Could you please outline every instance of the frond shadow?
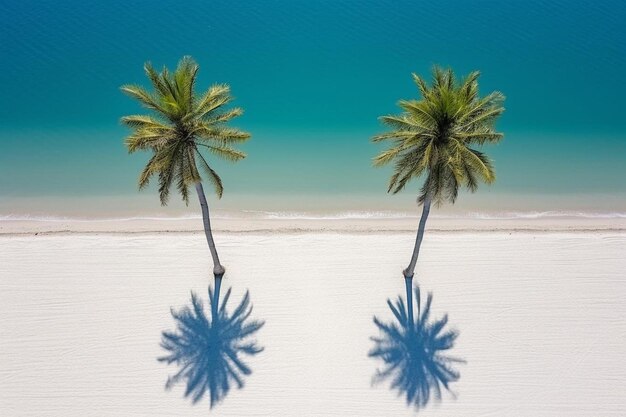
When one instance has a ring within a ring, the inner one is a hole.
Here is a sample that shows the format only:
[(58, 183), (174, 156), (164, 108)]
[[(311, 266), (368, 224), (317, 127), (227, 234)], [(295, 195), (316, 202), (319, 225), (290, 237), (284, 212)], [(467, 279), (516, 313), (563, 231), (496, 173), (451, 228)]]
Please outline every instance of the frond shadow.
[(466, 361), (445, 354), (453, 347), (459, 331), (445, 328), (449, 320), (446, 314), (441, 319), (435, 320), (430, 318), (432, 297), (429, 292), (424, 310), (420, 312), (421, 302), (419, 287), (415, 289), (417, 304), (417, 318), (411, 323), (404, 300), (400, 295), (394, 304), (388, 298), (387, 303), (395, 318), (395, 322), (385, 323), (375, 316), (373, 320), (380, 332), (379, 337), (372, 337), (374, 345), (367, 356), (382, 360), (384, 364), (383, 369), (378, 369), (373, 379), (373, 385), (390, 379), (390, 389), (397, 391), (399, 396), (405, 396), (407, 405), (412, 405), (417, 409), (423, 408), (433, 399), (440, 401), (442, 397), (442, 391), (446, 390), (453, 394), (450, 387), (450, 383), (458, 381), (460, 373), (452, 366), (456, 363), (462, 363)]
[(244, 378), (252, 372), (251, 368), (242, 360), (242, 356), (254, 356), (263, 350), (252, 337), (264, 324), (263, 320), (249, 320), (252, 308), (248, 291), (232, 313), (227, 313), (226, 306), (231, 294), (231, 289), (227, 290), (220, 308), (214, 300), (213, 290), (209, 286), (210, 318), (206, 314), (202, 301), (195, 293), (191, 291), (191, 306), (185, 306), (177, 311), (172, 308), (171, 313), (176, 323), (175, 331), (162, 331), (161, 347), (167, 351), (166, 355), (158, 358), (159, 361), (178, 366), (179, 371), (169, 377), (164, 388), (169, 389), (179, 383), (186, 384), (185, 397), (190, 397), (194, 405), (208, 393), (211, 408), (223, 400), (233, 386), (242, 389), (244, 385)]

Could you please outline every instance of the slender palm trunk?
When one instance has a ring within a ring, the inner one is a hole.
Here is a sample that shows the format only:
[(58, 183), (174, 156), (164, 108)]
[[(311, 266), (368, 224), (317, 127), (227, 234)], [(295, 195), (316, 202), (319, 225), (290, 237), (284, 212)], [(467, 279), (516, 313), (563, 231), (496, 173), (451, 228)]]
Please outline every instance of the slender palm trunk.
[(406, 287), (407, 297), (407, 310), (410, 323), (413, 323), (412, 279), (413, 280), (415, 267), (419, 254), (420, 248), (423, 238), (426, 222), (429, 214), (431, 203), (430, 199), (427, 198), (424, 202), (423, 209), (418, 229), (413, 253), (408, 267), (403, 272)]
[(219, 258), (212, 234), (210, 220), (208, 204), (205, 196), (201, 182), (195, 183), (195, 187), (201, 206), (205, 233), (207, 241), (214, 264), (213, 271), (215, 282), (215, 289), (213, 307), (212, 313), (215, 320), (217, 316), (217, 309), (222, 278), (225, 272), (224, 268), (220, 263)]

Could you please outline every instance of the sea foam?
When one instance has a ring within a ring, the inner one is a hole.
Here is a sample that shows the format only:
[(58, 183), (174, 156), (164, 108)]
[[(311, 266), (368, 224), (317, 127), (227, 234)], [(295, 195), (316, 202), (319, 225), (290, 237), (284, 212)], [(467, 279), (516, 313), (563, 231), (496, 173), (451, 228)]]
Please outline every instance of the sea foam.
[[(288, 211), (264, 211), (256, 210), (224, 211), (216, 210), (212, 215), (213, 219), (292, 220), (395, 220), (418, 218), (420, 214), (419, 210), (414, 212), (390, 211), (347, 211), (325, 212)], [(574, 211), (513, 211), (491, 212), (444, 213), (432, 213), (430, 217), (435, 219), (502, 220), (531, 220), (568, 218), (587, 219), (621, 219), (626, 218), (626, 212)], [(47, 215), (11, 214), (0, 214), (0, 222), (14, 222), (18, 221), (31, 222), (122, 222), (147, 221), (185, 221), (202, 219), (200, 214), (188, 214), (172, 216), (158, 215), (114, 216), (103, 217), (97, 216), (69, 216)]]

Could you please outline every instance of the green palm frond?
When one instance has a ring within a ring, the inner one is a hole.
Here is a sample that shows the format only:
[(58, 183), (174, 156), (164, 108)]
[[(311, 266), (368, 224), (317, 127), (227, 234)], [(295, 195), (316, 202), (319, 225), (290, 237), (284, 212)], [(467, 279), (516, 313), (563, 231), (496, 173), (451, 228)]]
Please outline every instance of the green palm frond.
[(418, 133), (408, 130), (397, 130), (377, 135), (372, 138), (372, 142), (379, 142), (391, 139), (395, 139), (412, 138), (417, 137)]
[(158, 175), (159, 171), (158, 164), (156, 161), (158, 155), (154, 153), (142, 171), (139, 178), (139, 188), (142, 189), (149, 185), (149, 181), (153, 175)]
[(422, 97), (426, 98), (430, 93), (430, 89), (428, 85), (424, 79), (417, 74), (413, 72), (412, 76), (415, 83), (418, 87), (420, 93)]
[(242, 152), (230, 147), (226, 145), (214, 145), (198, 144), (208, 149), (212, 153), (226, 160), (233, 161), (237, 161), (245, 158), (246, 154)]
[(235, 128), (229, 128), (218, 125), (211, 125), (204, 122), (195, 127), (194, 132), (200, 141), (216, 143), (243, 142), (250, 138), (250, 134), (239, 130)]
[(167, 126), (157, 119), (153, 117), (145, 115), (133, 115), (129, 116), (121, 117), (121, 122), (127, 126), (131, 128), (140, 128), (144, 127), (151, 128), (161, 128), (170, 129), (170, 126)]
[(490, 159), (483, 153), (470, 148), (462, 147), (463, 152), (466, 156), (464, 160), (474, 173), (481, 177), (481, 178), (485, 183), (489, 184), (495, 181), (495, 171)]
[(207, 176), (207, 180), (212, 184), (217, 195), (221, 198), (223, 191), (223, 186), (222, 181), (218, 174), (211, 168), (206, 160), (202, 154), (197, 150), (197, 154), (200, 159), (201, 164)]
[(473, 192), (477, 190), (479, 180), (488, 184), (495, 180), (495, 172), (491, 160), (483, 153), (468, 146), (473, 145), (482, 145), (486, 143), (497, 143), (503, 138), (503, 134), (495, 130), (495, 123), (504, 111), (502, 104), (505, 97), (499, 92), (494, 92), (482, 98), (479, 97), (478, 80), (480, 73), (476, 71), (461, 80), (457, 80), (452, 70), (433, 67), (431, 84), (416, 74), (412, 76), (421, 96), (420, 100), (400, 100), (398, 104), (403, 112), (398, 115), (388, 115), (380, 118), (381, 122), (393, 130), (372, 137), (373, 142), (387, 142), (391, 145), (373, 159), (373, 165), (380, 166), (393, 163), (393, 173), (390, 179), (388, 192), (396, 193), (405, 188), (411, 179), (426, 175), (418, 197), (420, 202), (430, 200), (438, 204), (455, 201), (462, 186)]
[(210, 87), (198, 101), (193, 112), (188, 116), (201, 119), (206, 116), (210, 116), (212, 112), (217, 110), (231, 101), (233, 99), (230, 95), (230, 87), (225, 84), (217, 84)]
[(384, 151), (375, 157), (373, 161), (374, 166), (380, 166), (385, 165), (397, 157), (400, 152), (401, 152), (403, 147), (397, 146), (388, 149)]
[(432, 141), (424, 141), (415, 148), (404, 152), (395, 162), (395, 173), (390, 180), (388, 188), (388, 192), (395, 194), (403, 190), (409, 181), (415, 177), (419, 177), (422, 173), (428, 169), (430, 161), (429, 155), (433, 152)]
[(460, 92), (463, 99), (467, 102), (471, 102), (475, 101), (478, 97), (478, 79), (480, 75), (480, 71), (474, 71), (467, 76), (463, 82), (460, 88)]
[(139, 101), (142, 106), (149, 109), (159, 113), (167, 117), (167, 111), (161, 104), (161, 99), (150, 93), (141, 87), (134, 85), (125, 85), (121, 87), (122, 91), (131, 97)]
[(139, 129), (125, 139), (125, 144), (130, 154), (140, 150), (145, 150), (163, 147), (167, 145), (168, 141), (174, 137), (168, 133), (157, 132), (147, 129)]
[(182, 57), (174, 73), (164, 68), (158, 73), (149, 61), (144, 67), (146, 75), (152, 86), (152, 92), (138, 85), (123, 85), (120, 90), (139, 101), (142, 106), (152, 111), (150, 115), (133, 115), (122, 117), (121, 122), (133, 131), (125, 138), (125, 144), (129, 152), (144, 150), (151, 152), (151, 157), (139, 176), (139, 189), (146, 187), (153, 176), (158, 177), (158, 191), (162, 205), (168, 204), (170, 189), (175, 186), (184, 201), (189, 202), (189, 187), (202, 179), (197, 164), (201, 165), (206, 179), (213, 185), (217, 195), (221, 198), (223, 191), (222, 181), (198, 149), (203, 146), (214, 156), (230, 161), (237, 161), (245, 158), (245, 154), (231, 146), (249, 139), (251, 135), (236, 128), (229, 127), (225, 124), (244, 113), (240, 108), (225, 108), (233, 99), (230, 93), (230, 87), (225, 84), (215, 84), (198, 97), (195, 92), (196, 81), (199, 67), (191, 57)]
[(206, 121), (212, 124), (223, 123), (229, 121), (234, 118), (243, 115), (243, 109), (239, 108), (234, 108), (228, 111), (218, 114), (214, 114), (209, 117), (205, 117)]
[(404, 100), (399, 101), (399, 106), (407, 113), (410, 120), (410, 124), (426, 130), (432, 129), (432, 128), (437, 122), (436, 114), (432, 111), (431, 104), (425, 101), (409, 100), (411, 101)]
[(164, 97), (169, 96), (172, 94), (168, 87), (162, 79), (159, 73), (155, 70), (150, 62), (146, 62), (144, 66), (144, 70), (146, 74), (151, 82), (156, 94), (160, 95), (160, 97)]
[(402, 116), (387, 115), (389, 116), (384, 116), (380, 117), (381, 122), (386, 125), (399, 131), (407, 131), (411, 132), (414, 128), (420, 127), (413, 122), (413, 121), (408, 118), (401, 115)]
[(189, 199), (189, 193), (188, 184), (185, 180), (190, 176), (190, 170), (188, 162), (190, 160), (187, 158), (178, 158), (177, 163), (178, 163), (177, 170), (177, 176), (176, 174), (177, 182), (176, 187), (182, 198), (185, 203), (188, 203)]

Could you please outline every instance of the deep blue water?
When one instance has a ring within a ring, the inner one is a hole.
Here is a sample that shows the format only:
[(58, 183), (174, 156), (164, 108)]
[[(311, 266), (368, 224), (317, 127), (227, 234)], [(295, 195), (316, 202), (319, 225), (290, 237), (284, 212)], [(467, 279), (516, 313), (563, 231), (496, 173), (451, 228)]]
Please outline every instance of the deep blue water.
[(452, 66), (460, 76), (476, 68), (482, 72), (481, 91), (501, 90), (506, 96), (506, 112), (498, 126), (507, 135), (502, 144), (485, 150), (494, 157), (499, 176), (494, 192), (543, 194), (558, 193), (626, 193), (626, 132), (623, 100), (626, 95), (626, 1), (606, 0), (595, 2), (574, 0), (476, 1), (310, 1), (290, 0), (258, 1), (55, 1), (3, 0), (0, 4), (0, 84), (2, 88), (0, 107), (0, 196), (133, 194), (135, 181), (145, 157), (127, 154), (121, 142), (126, 132), (117, 120), (123, 115), (142, 111), (134, 102), (120, 93), (119, 86), (126, 83), (146, 83), (142, 68), (144, 61), (173, 67), (182, 55), (192, 55), (201, 65), (200, 88), (215, 82), (228, 82), (246, 114), (235, 123), (254, 135), (245, 148), (250, 158), (236, 165), (216, 164), (224, 178), (227, 193), (271, 195), (289, 193), (384, 193), (388, 171), (370, 168), (370, 159), (378, 150), (368, 139), (382, 129), (376, 117), (396, 111), (396, 100), (417, 96), (410, 73), (427, 74), (433, 64)]

